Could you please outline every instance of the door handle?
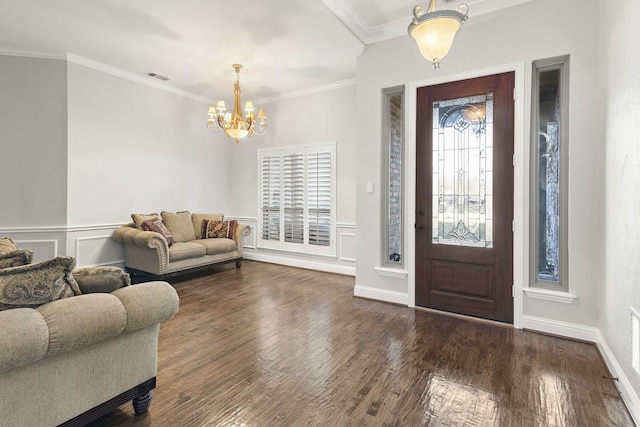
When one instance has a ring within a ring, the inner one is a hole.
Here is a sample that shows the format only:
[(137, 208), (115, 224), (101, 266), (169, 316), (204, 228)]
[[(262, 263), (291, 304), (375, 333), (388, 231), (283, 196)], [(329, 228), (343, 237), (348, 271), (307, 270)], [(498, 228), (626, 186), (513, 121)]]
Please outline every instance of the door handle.
[(422, 224), (417, 224), (416, 227), (418, 230), (422, 230), (424, 229), (424, 225)]

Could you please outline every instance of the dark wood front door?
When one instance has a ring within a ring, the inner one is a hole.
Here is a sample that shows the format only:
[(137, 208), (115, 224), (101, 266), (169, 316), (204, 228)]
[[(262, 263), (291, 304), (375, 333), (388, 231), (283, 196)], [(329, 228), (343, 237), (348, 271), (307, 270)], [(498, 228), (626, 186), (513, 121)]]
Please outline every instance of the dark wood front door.
[(512, 275), (513, 267), (513, 227), (514, 72), (419, 88), (417, 92), (416, 167), (416, 305), (512, 323), (513, 319)]

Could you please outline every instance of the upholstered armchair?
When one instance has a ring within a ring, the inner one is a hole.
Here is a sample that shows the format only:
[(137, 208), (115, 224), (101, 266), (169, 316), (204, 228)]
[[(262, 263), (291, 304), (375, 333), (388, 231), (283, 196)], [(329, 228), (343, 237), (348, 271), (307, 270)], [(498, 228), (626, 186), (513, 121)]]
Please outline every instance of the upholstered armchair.
[(83, 425), (131, 399), (137, 413), (147, 411), (151, 400), (151, 391), (156, 385), (157, 363), (157, 346), (160, 323), (173, 317), (178, 311), (178, 296), (172, 285), (159, 281), (130, 285), (129, 275), (116, 267), (75, 268), (75, 259), (68, 257), (59, 257), (42, 263), (14, 266), (0, 270), (0, 426), (26, 426)]

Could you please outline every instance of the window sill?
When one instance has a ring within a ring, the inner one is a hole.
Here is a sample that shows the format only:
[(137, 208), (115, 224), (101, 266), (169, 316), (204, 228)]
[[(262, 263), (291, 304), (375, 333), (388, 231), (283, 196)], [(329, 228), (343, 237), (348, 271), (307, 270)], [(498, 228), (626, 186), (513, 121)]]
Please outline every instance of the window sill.
[(577, 299), (577, 295), (562, 291), (556, 291), (547, 289), (537, 288), (528, 287), (523, 289), (524, 293), (530, 298), (563, 303), (566, 304), (572, 304), (575, 299)]
[(375, 270), (378, 275), (388, 277), (399, 278), (403, 279), (407, 277), (408, 275), (408, 271), (401, 269), (390, 268), (384, 267), (375, 267)]

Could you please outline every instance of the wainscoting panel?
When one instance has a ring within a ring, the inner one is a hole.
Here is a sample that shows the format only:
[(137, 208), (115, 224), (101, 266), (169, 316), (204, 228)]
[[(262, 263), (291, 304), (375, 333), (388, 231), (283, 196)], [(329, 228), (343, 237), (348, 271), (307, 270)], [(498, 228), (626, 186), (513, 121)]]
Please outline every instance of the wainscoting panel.
[(75, 238), (75, 257), (79, 266), (106, 266), (122, 266), (124, 257), (122, 245), (111, 239), (111, 234), (103, 235), (83, 237), (79, 237)]
[(331, 272), (348, 275), (355, 275), (356, 247), (356, 224), (337, 223), (336, 228), (336, 253), (335, 257), (317, 256), (287, 251), (282, 251), (270, 249), (258, 248), (257, 218), (245, 217), (225, 216), (225, 219), (235, 219), (240, 223), (247, 225), (251, 228), (251, 233), (245, 240), (244, 249), (245, 247), (244, 258), (253, 260)]
[(31, 250), (34, 254), (33, 262), (39, 262), (54, 258), (59, 255), (58, 244), (58, 240), (54, 239), (40, 240), (30, 240), (14, 239), (14, 241), (19, 248), (24, 249)]

